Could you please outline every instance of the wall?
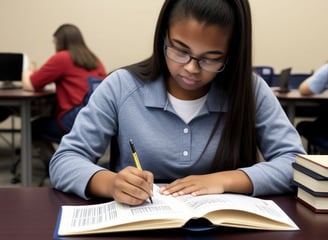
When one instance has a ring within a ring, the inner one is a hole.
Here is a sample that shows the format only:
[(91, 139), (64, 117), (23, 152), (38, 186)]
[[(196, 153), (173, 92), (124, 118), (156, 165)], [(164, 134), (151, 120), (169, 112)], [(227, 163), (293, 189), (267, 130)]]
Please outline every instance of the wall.
[(40, 65), (46, 61), (50, 55), (54, 53), (54, 46), (52, 42), (52, 35), (59, 25), (66, 23), (72, 23), (77, 25), (83, 33), (85, 40), (87, 44), (103, 62), (107, 71), (143, 59), (151, 54), (152, 39), (156, 20), (163, 0), (26, 0), (0, 0), (0, 26), (1, 32), (0, 47), (0, 51), (24, 51), (34, 60)]
[(328, 40), (327, 22), (328, 0), (250, 0), (253, 15), (254, 61), (254, 65), (269, 65), (274, 66), (275, 70), (279, 70), (285, 67), (292, 67), (294, 72), (308, 72), (319, 67), (324, 63), (328, 61), (328, 50), (327, 46)]
[[(79, 26), (89, 47), (102, 59), (108, 71), (118, 67), (140, 60), (149, 56), (151, 52), (153, 35), (156, 20), (161, 6), (165, 0), (29, 0), (0, 0), (0, 26), (1, 32), (0, 51), (24, 51), (41, 66), (54, 51), (52, 40), (52, 35), (56, 28), (63, 23), (73, 23)], [(328, 4), (328, 0), (250, 0), (253, 15), (254, 37), (254, 65), (271, 65), (278, 71), (285, 67), (293, 67), (293, 72), (308, 72), (318, 67), (328, 60), (328, 50), (325, 45), (328, 41), (328, 32), (326, 28)]]

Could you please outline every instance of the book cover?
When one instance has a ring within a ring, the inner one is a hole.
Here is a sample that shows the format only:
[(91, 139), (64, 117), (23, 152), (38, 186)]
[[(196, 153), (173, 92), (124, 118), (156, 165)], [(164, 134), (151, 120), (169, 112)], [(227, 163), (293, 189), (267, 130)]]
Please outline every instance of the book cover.
[(327, 177), (328, 179), (328, 155), (308, 155), (298, 154), (296, 157), (295, 162), (300, 165), (324, 177)]
[(279, 206), (272, 201), (239, 194), (215, 194), (198, 196), (186, 195), (177, 197), (169, 196), (165, 196), (154, 190), (153, 203), (148, 202), (139, 206), (130, 206), (114, 201), (100, 204), (77, 206), (62, 206), (60, 212), (57, 222), (58, 226), (56, 235), (61, 236), (80, 235), (129, 231), (153, 230), (158, 229), (181, 228), (185, 226), (190, 221), (202, 219), (207, 219), (211, 226), (221, 226), (243, 228), (265, 230), (299, 230), (297, 226)]
[(328, 197), (328, 192), (318, 192), (314, 191), (311, 189), (305, 186), (300, 183), (295, 181), (296, 180), (293, 180), (293, 184), (297, 187), (302, 189), (310, 194), (314, 196), (321, 197)]
[(328, 180), (319, 176), (315, 176), (315, 175), (311, 173), (311, 176), (310, 173), (308, 171), (304, 171), (304, 168), (300, 168), (295, 164), (293, 164), (293, 181), (303, 185), (304, 186), (310, 189), (314, 192), (323, 193), (327, 193), (328, 191)]
[(319, 181), (328, 181), (328, 177), (323, 176), (314, 171), (303, 166), (295, 162), (293, 163), (292, 164), (293, 168), (313, 178)]

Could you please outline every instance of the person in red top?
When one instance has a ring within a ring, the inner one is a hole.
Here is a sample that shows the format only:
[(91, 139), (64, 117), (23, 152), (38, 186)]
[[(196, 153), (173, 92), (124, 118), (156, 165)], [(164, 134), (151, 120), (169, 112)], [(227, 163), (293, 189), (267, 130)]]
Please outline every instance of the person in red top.
[(41, 66), (37, 71), (35, 68), (35, 64), (31, 64), (29, 69), (23, 73), (22, 84), (24, 90), (31, 91), (41, 91), (47, 84), (54, 83), (56, 87), (56, 96), (58, 108), (55, 117), (40, 118), (32, 123), (32, 132), (33, 140), (41, 140), (54, 139), (58, 140), (71, 129), (63, 123), (63, 117), (73, 109), (81, 104), (89, 89), (88, 85), (87, 78), (91, 76), (101, 79), (105, 79), (106, 73), (104, 66), (94, 53), (87, 47), (81, 32), (75, 25), (69, 24), (63, 24), (53, 33), (53, 40), (55, 45), (56, 53), (47, 60), (45, 64)]
[[(33, 159), (44, 163), (45, 178), (48, 173), (48, 164), (55, 150), (52, 143), (55, 142), (59, 143), (62, 137), (69, 132), (74, 122), (77, 113), (82, 107), (84, 103), (84, 99), (89, 90), (88, 81), (88, 77), (93, 77), (101, 80), (106, 77), (106, 72), (102, 63), (96, 55), (88, 48), (78, 27), (71, 24), (63, 24), (54, 32), (53, 37), (56, 53), (52, 56), (37, 70), (34, 63), (29, 65), (29, 69), (23, 72), (22, 77), (22, 82), (23, 90), (30, 91), (41, 91), (47, 84), (54, 83), (56, 87), (57, 110), (54, 116), (38, 118), (32, 122)], [(20, 177), (17, 172), (11, 182), (16, 183), (20, 181)], [(42, 185), (43, 179), (39, 185)]]

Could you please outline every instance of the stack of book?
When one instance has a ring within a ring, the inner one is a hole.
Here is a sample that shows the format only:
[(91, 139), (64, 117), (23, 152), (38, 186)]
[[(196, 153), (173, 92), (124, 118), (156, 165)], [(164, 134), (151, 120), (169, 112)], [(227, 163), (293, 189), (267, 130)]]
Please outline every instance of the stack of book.
[(308, 207), (315, 212), (320, 213), (328, 213), (328, 155), (297, 155), (295, 162), (293, 164), (293, 171), (294, 175), (293, 179), (294, 183), (297, 187), (297, 199), (302, 203)]

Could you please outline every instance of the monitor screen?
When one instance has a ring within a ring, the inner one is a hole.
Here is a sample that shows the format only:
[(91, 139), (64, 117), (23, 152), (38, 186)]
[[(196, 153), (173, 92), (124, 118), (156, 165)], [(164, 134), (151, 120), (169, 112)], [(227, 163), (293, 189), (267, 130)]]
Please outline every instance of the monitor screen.
[(27, 69), (28, 63), (28, 56), (22, 53), (0, 53), (0, 89), (9, 89), (20, 88), (21, 84), (14, 84), (14, 81), (21, 81), (22, 75), (23, 70)]
[(291, 72), (291, 68), (285, 68), (287, 69), (283, 69), (280, 74), (279, 80), (279, 84), (280, 88), (279, 91), (283, 93), (285, 93), (289, 92), (289, 82), (288, 82)]
[(23, 67), (23, 54), (21, 53), (0, 53), (0, 81), (20, 81), (21, 79)]

